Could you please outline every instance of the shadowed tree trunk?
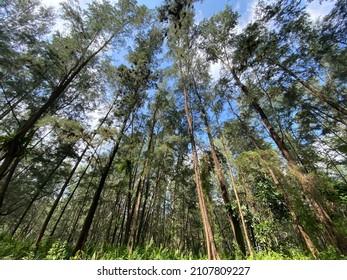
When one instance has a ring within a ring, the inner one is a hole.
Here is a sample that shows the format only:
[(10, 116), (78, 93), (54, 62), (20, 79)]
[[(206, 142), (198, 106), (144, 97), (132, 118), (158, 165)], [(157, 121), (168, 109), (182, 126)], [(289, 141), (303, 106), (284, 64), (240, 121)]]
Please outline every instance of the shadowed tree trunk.
[(156, 115), (159, 109), (159, 103), (154, 106), (156, 106), (152, 115), (152, 121), (149, 136), (147, 147), (145, 152), (146, 156), (138, 184), (136, 194), (134, 200), (135, 204), (134, 204), (132, 217), (130, 225), (130, 232), (129, 236), (128, 245), (130, 252), (132, 252), (134, 248), (136, 239), (136, 235), (138, 224), (139, 215), (141, 202), (143, 194), (143, 190), (146, 180), (148, 180), (149, 168), (149, 163), (150, 159), (154, 135), (154, 130), (156, 122)]
[(27, 214), (34, 203), (37, 199), (40, 194), (44, 188), (51, 179), (54, 174), (62, 164), (64, 160), (65, 160), (67, 156), (65, 156), (61, 158), (61, 159), (55, 167), (50, 173), (47, 177), (45, 181), (39, 186), (34, 196), (31, 200), (27, 206), (20, 219), (14, 228), (11, 233), (12, 238), (13, 237), (24, 219)]
[(107, 164), (104, 168), (97, 188), (94, 194), (93, 200), (86, 217), (81, 231), (75, 247), (74, 246), (73, 255), (74, 255), (80, 250), (81, 250), (83, 246), (86, 241), (89, 231), (93, 221), (94, 217), (99, 201), (100, 197), (110, 170), (115, 157), (118, 151), (119, 146), (129, 118), (132, 110), (129, 109), (129, 111), (123, 122), (119, 132), (117, 140), (110, 154)]
[(226, 183), (220, 163), (218, 159), (216, 150), (208, 119), (207, 117), (207, 113), (205, 109), (200, 95), (196, 89), (195, 94), (197, 95), (199, 102), (199, 106), (208, 137), (213, 161), (215, 170), (218, 180), (222, 197), (226, 208), (227, 212), (228, 219), (230, 224), (235, 238), (239, 248), (244, 255), (246, 255), (246, 251), (244, 239), (242, 233), (240, 222), (239, 218), (234, 213), (231, 205), (231, 201), (227, 187)]
[(211, 225), (209, 220), (206, 203), (204, 197), (201, 179), (200, 170), (197, 151), (195, 141), (193, 126), (193, 122), (192, 117), (189, 110), (189, 102), (186, 88), (185, 85), (183, 89), (184, 99), (184, 105), (186, 117), (188, 125), (191, 144), (193, 156), (195, 179), (197, 190), (199, 204), (202, 220), (204, 227), (205, 236), (207, 249), (208, 258), (212, 260), (216, 260), (220, 259), (216, 246)]

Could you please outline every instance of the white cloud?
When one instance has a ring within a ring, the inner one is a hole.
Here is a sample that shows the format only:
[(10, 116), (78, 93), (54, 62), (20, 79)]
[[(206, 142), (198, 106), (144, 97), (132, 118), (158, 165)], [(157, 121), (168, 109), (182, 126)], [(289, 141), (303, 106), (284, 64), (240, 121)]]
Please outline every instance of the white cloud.
[(237, 0), (235, 4), (234, 2), (234, 9), (235, 11), (239, 11), (241, 6), (241, 0)]
[(220, 73), (222, 66), (223, 65), (219, 62), (215, 63), (214, 63), (210, 65), (210, 73), (213, 79), (213, 80), (217, 81), (220, 77)]
[(316, 20), (320, 17), (323, 17), (329, 13), (334, 6), (336, 1), (324, 1), (320, 4), (318, 0), (315, 1), (310, 3), (308, 3), (306, 10), (307, 12), (310, 16), (312, 20)]
[[(54, 7), (55, 8), (59, 7), (59, 4), (66, 1), (67, 0), (41, 0), (41, 3), (45, 5)], [(80, 3), (81, 7), (85, 7), (87, 3), (91, 2), (91, 0), (79, 0), (78, 2)]]
[[(53, 7), (56, 11), (58, 11), (62, 2), (66, 2), (66, 0), (41, 0), (41, 3), (49, 7)], [(52, 28), (54, 31), (58, 31), (63, 32), (66, 28), (64, 25), (64, 21), (59, 18), (57, 18), (54, 27)], [(78, 0), (79, 4), (82, 9), (85, 8), (88, 3), (92, 1), (90, 0)]]
[[(241, 14), (239, 19), (239, 23), (237, 27), (237, 32), (239, 33), (250, 23), (251, 23), (254, 18), (255, 13), (258, 0), (250, 0), (252, 1), (247, 1), (246, 12)], [(236, 5), (240, 8), (240, 4), (238, 1)]]
[(42, 4), (44, 4), (48, 6), (52, 6), (57, 7), (60, 3), (64, 1), (65, 0), (41, 0)]
[(204, 16), (202, 10), (197, 10), (195, 14), (194, 24), (195, 22), (195, 24), (199, 24), (204, 18)]

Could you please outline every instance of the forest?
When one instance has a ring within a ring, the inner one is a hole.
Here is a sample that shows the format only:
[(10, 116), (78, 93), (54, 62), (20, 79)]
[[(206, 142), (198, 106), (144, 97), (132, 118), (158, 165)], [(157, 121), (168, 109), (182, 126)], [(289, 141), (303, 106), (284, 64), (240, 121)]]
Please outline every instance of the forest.
[[(335, 0), (329, 14), (313, 20), (305, 10), (310, 1), (293, 0), (259, 1), (252, 21), (242, 28), (239, 15), (229, 4), (209, 18), (197, 20), (196, 7), (210, 0), (164, 0), (154, 9), (130, 0), (93, 0), (82, 6), (77, 0), (62, 1), (58, 9), (50, 7), (39, 0), (1, 0), (0, 5), (0, 259), (72, 259), (210, 259), (290, 259), (303, 260), (326, 259), (347, 259), (347, 1)], [(218, 77), (211, 74), (212, 67), (219, 67)]]

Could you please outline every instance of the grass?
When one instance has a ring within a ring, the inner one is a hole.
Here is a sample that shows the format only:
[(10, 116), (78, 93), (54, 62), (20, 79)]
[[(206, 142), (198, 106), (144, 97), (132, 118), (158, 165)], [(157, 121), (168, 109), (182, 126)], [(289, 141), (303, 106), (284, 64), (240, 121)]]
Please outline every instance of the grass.
[[(4, 235), (0, 235), (0, 260), (77, 260), (202, 260), (207, 258), (203, 255), (195, 256), (191, 253), (171, 250), (163, 247), (157, 247), (151, 242), (145, 246), (140, 248), (136, 248), (133, 252), (130, 252), (127, 247), (103, 246), (91, 246), (82, 251), (78, 252), (76, 256), (72, 256), (72, 247), (65, 242), (61, 242), (48, 238), (43, 241), (37, 249), (32, 242), (21, 240), (14, 240), (9, 237)], [(267, 250), (256, 252), (252, 258), (248, 257), (247, 260), (310, 260), (312, 257), (298, 249), (283, 250), (279, 248), (279, 251)], [(320, 259), (327, 260), (347, 260), (347, 256), (340, 255), (334, 248), (330, 247), (328, 249), (320, 253)], [(228, 259), (227, 256), (222, 259)]]

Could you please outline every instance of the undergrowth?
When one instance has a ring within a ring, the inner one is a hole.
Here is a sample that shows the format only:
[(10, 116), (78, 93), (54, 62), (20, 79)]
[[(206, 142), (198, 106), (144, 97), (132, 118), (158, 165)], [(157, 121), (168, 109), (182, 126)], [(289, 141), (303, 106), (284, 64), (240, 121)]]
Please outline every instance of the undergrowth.
[[(101, 246), (92, 246), (88, 247), (83, 251), (79, 251), (74, 257), (72, 254), (72, 247), (65, 242), (62, 242), (48, 238), (43, 241), (37, 249), (32, 242), (21, 240), (16, 240), (4, 235), (0, 235), (0, 259), (3, 260), (199, 260), (208, 259), (203, 255), (196, 256), (191, 253), (171, 250), (163, 247), (157, 247), (151, 242), (147, 245), (141, 248), (137, 248), (131, 252), (127, 247)], [(290, 250), (280, 250), (278, 251), (266, 250), (255, 253), (252, 258), (248, 256), (247, 260), (309, 260), (313, 257), (297, 249)], [(347, 260), (347, 256), (343, 256), (331, 247), (320, 253), (320, 259), (327, 260)], [(225, 255), (222, 259), (229, 259)]]

